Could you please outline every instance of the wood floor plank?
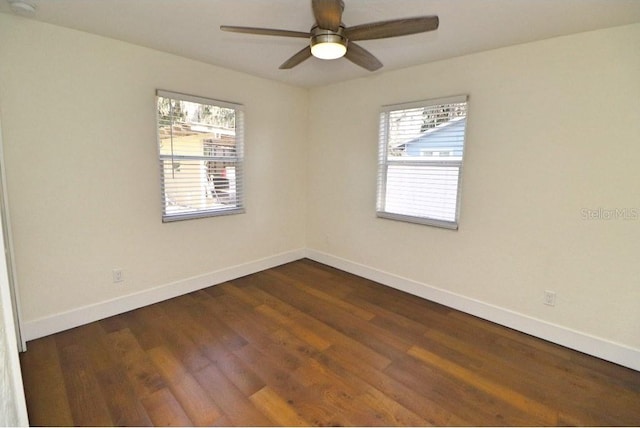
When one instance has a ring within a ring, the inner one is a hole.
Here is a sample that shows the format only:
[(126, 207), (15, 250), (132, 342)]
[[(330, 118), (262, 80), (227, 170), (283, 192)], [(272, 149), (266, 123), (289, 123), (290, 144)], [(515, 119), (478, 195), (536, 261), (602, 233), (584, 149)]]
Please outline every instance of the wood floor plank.
[[(216, 302), (211, 306), (219, 308), (217, 314), (220, 319), (229, 325), (240, 334), (255, 347), (262, 350), (269, 350), (268, 354), (270, 358), (278, 362), (278, 366), (282, 366), (287, 370), (293, 370), (300, 365), (300, 359), (295, 355), (276, 345), (270, 335), (276, 328), (275, 324), (270, 324), (270, 328), (265, 328), (267, 318), (263, 316), (248, 306), (244, 307), (242, 301), (236, 301), (234, 297), (226, 295), (218, 298), (220, 302)], [(227, 308), (233, 308), (228, 313), (223, 310)], [(260, 318), (255, 317), (259, 314)]]
[[(211, 310), (205, 307), (205, 301), (212, 299), (209, 295), (187, 302), (176, 299), (178, 305), (173, 310), (179, 330), (183, 334), (198, 347), (199, 352), (203, 355), (212, 363), (223, 369), (230, 380), (248, 396), (252, 394), (266, 385), (231, 352), (248, 343), (241, 336), (232, 330), (216, 317)], [(209, 363), (204, 368), (210, 367)], [(202, 369), (196, 369), (197, 373)]]
[(558, 421), (558, 413), (557, 411), (496, 382), (487, 379), (479, 375), (475, 372), (443, 358), (423, 348), (414, 345), (407, 353), (428, 364), (433, 365), (460, 380), (488, 393), (521, 410), (538, 418), (546, 424), (551, 425), (556, 425)]
[(212, 361), (219, 369), (223, 371), (226, 377), (239, 389), (247, 396), (251, 395), (266, 386), (265, 382), (258, 376), (254, 370), (231, 351), (220, 349), (216, 349), (215, 354), (209, 353), (212, 357)]
[(104, 341), (106, 333), (99, 322), (95, 322), (64, 331), (56, 335), (56, 342), (60, 349), (70, 345), (80, 345), (91, 361), (91, 368), (96, 372), (108, 369), (116, 363), (106, 351)]
[(142, 403), (146, 410), (154, 425), (159, 427), (168, 426), (194, 426), (194, 424), (189, 418), (183, 409), (168, 388), (162, 388), (142, 398)]
[[(450, 376), (445, 372), (424, 364), (412, 357), (395, 362), (384, 370), (386, 374), (396, 381), (403, 384), (451, 415), (450, 420), (446, 425), (483, 426), (537, 426), (544, 425), (540, 419), (527, 414), (520, 410), (500, 402), (490, 395), (468, 384)], [(455, 423), (456, 419), (464, 423)]]
[(222, 416), (222, 412), (208, 394), (197, 381), (172, 353), (165, 346), (152, 349), (146, 352), (156, 366), (167, 383), (173, 395), (182, 407), (191, 420), (198, 426), (206, 426), (215, 424), (218, 419)]
[(232, 382), (227, 378), (223, 372), (214, 365), (210, 365), (199, 371), (196, 375), (197, 380), (209, 394), (216, 403), (228, 420), (230, 425), (241, 426), (272, 426), (277, 424), (256, 408), (246, 395)]
[(66, 346), (59, 350), (60, 362), (64, 378), (69, 404), (73, 418), (74, 424), (85, 426), (114, 426), (113, 422), (101, 389), (92, 368), (89, 356), (81, 346), (76, 344)]
[(283, 399), (272, 389), (267, 386), (250, 396), (250, 400), (264, 413), (268, 415), (270, 419), (283, 426), (310, 426), (310, 423), (303, 418)]
[(354, 295), (359, 296), (372, 303), (402, 315), (424, 325), (429, 325), (435, 320), (442, 319), (442, 316), (450, 313), (453, 310), (437, 303), (417, 298), (412, 295), (390, 287), (380, 287), (379, 284), (369, 280), (342, 272), (344, 279), (354, 286)]
[(321, 417), (317, 415), (311, 421), (313, 425), (326, 426), (351, 426), (366, 425), (362, 420), (370, 416), (370, 412), (359, 403), (355, 401), (360, 391), (347, 384), (328, 368), (317, 361), (311, 359), (307, 364), (297, 369), (293, 376), (306, 388), (316, 392), (316, 400), (310, 403), (295, 403), (300, 407), (305, 415), (310, 413), (304, 410), (305, 405), (323, 408), (325, 415)]
[(34, 341), (30, 341), (28, 347), (29, 351), (20, 354), (23, 381), (27, 405), (29, 420), (32, 425), (41, 426), (68, 426), (73, 425), (73, 419), (64, 382), (63, 372), (59, 359), (54, 336), (49, 336)]
[(128, 323), (125, 319), (125, 313), (106, 318), (99, 321), (100, 326), (101, 326), (105, 333), (109, 333), (124, 329), (129, 327)]
[(193, 305), (189, 308), (189, 314), (194, 321), (207, 330), (210, 337), (211, 344), (220, 344), (226, 349), (235, 349), (243, 346), (248, 343), (243, 337), (231, 329), (216, 316), (214, 311), (209, 307), (213, 297), (205, 291), (200, 291), (192, 294), (197, 297), (197, 303)]
[(316, 349), (321, 351), (331, 346), (331, 343), (311, 330), (296, 323), (295, 319), (284, 315), (266, 304), (262, 304), (255, 309), (255, 310), (268, 317), (288, 330), (297, 337)]
[[(349, 349), (349, 352), (355, 353), (365, 360), (381, 369), (390, 364), (391, 360), (362, 343), (364, 341), (373, 340), (368, 334), (350, 329), (351, 324), (362, 320), (339, 308), (335, 308), (311, 298), (309, 294), (292, 287), (295, 283), (284, 284), (276, 279), (269, 282), (268, 293), (283, 301), (287, 301), (291, 305), (296, 307), (299, 311), (304, 312), (319, 321), (326, 333), (332, 335), (331, 340), (335, 346), (341, 346)], [(265, 272), (268, 276), (274, 277), (269, 272)], [(340, 334), (331, 333), (327, 328), (335, 332)], [(348, 335), (354, 332), (356, 337)]]
[(270, 318), (280, 325), (290, 329), (293, 334), (297, 335), (316, 349), (321, 350), (325, 349), (333, 343), (332, 337), (341, 336), (342, 334), (304, 312), (268, 293), (263, 290), (253, 287), (249, 287), (244, 290), (252, 294), (258, 295), (264, 303), (256, 308), (257, 311)]
[[(125, 313), (120, 317), (126, 329), (128, 329), (135, 338), (141, 349), (145, 351), (158, 346), (162, 346), (164, 340), (161, 336), (160, 332), (153, 328), (151, 324), (144, 321), (146, 319), (158, 316), (157, 308), (153, 307), (144, 307), (137, 310)], [(113, 322), (111, 326), (113, 329)], [(117, 329), (112, 332), (118, 331)]]
[(181, 331), (179, 327), (182, 318), (186, 316), (185, 311), (176, 310), (176, 306), (175, 301), (169, 300), (152, 306), (155, 310), (155, 314), (142, 320), (146, 328), (155, 330), (160, 336), (162, 340), (161, 346), (167, 346), (179, 359), (183, 365), (193, 372), (197, 371), (202, 368), (208, 365), (209, 361), (192, 341)]
[(274, 270), (271, 274), (281, 280), (290, 284), (294, 285), (301, 290), (325, 302), (342, 309), (364, 320), (369, 320), (373, 318), (374, 314), (348, 302), (348, 301), (333, 296), (323, 290), (326, 287), (317, 287), (315, 283), (312, 285), (306, 283), (302, 281), (292, 281), (292, 279), (286, 275)]
[(288, 312), (284, 313), (272, 308), (266, 302), (270, 299), (263, 294), (252, 294), (244, 289), (240, 289), (230, 284), (225, 290), (231, 290), (234, 296), (253, 306), (255, 311), (284, 327), (298, 337), (316, 349), (321, 350), (325, 349), (332, 344), (321, 337), (310, 329), (299, 324), (294, 316), (287, 316)]
[[(188, 317), (184, 321), (192, 320), (193, 326), (188, 321), (182, 330), (197, 346), (201, 353), (207, 357), (209, 361), (217, 366), (235, 386), (243, 392), (247, 397), (265, 386), (264, 382), (231, 351), (246, 345), (247, 341), (229, 327), (215, 315), (215, 311), (208, 307), (211, 303), (212, 295), (203, 291), (190, 294), (192, 302), (181, 309), (176, 307), (177, 312), (188, 310)], [(226, 293), (220, 293), (220, 297)]]
[(127, 377), (126, 370), (122, 365), (116, 365), (95, 374), (110, 412), (114, 426), (151, 426), (153, 425), (143, 406), (136, 395), (134, 390)]
[(262, 301), (243, 291), (235, 285), (234, 281), (225, 283), (218, 286), (216, 286), (225, 293), (231, 295), (236, 298), (240, 300), (244, 303), (250, 306), (255, 308), (263, 303)]
[(246, 343), (255, 343), (265, 340), (263, 336), (278, 328), (272, 323), (266, 322), (267, 318), (261, 314), (255, 312), (253, 306), (247, 305), (243, 300), (231, 295), (225, 293), (216, 297), (215, 299), (211, 299), (206, 304), (209, 309), (212, 310), (216, 317), (221, 321), (231, 330), (244, 339)]
[(366, 383), (415, 413), (424, 420), (424, 425), (442, 426), (447, 425), (470, 425), (470, 423), (464, 423), (462, 419), (454, 420), (452, 414), (434, 401), (399, 382), (373, 367), (352, 358), (347, 354), (329, 349), (317, 358), (323, 365), (329, 368), (344, 381), (357, 386), (363, 390), (362, 383)]
[[(305, 419), (316, 425), (328, 425), (336, 420), (336, 414), (340, 412), (331, 403), (324, 400), (324, 391), (316, 388), (309, 388), (297, 377), (295, 372), (280, 364), (278, 360), (270, 358), (268, 353), (264, 353), (250, 345), (234, 352), (248, 365), (252, 366), (264, 380), (266, 385), (294, 410), (305, 414)], [(278, 419), (274, 419), (270, 413), (266, 412), (260, 407), (261, 411), (274, 421), (280, 423)]]
[[(605, 420), (599, 412), (589, 408), (585, 408), (584, 403), (598, 401), (602, 406), (614, 408), (627, 401), (628, 405), (620, 407), (622, 412), (635, 408), (636, 416), (640, 418), (640, 408), (631, 403), (637, 399), (637, 391), (633, 392), (609, 377), (605, 387), (599, 375), (586, 368), (574, 364), (567, 366), (566, 360), (562, 359), (548, 363), (546, 358), (540, 358), (541, 350), (518, 344), (517, 348), (509, 347), (498, 347), (498, 352), (502, 351), (501, 356), (481, 354), (484, 359), (490, 362), (484, 366), (482, 372), (492, 376), (511, 388), (527, 386), (526, 395), (548, 405), (554, 405), (553, 398), (543, 392), (549, 388), (566, 397), (562, 410), (581, 414), (582, 425), (592, 425), (603, 420), (615, 425), (615, 419)], [(505, 367), (511, 367), (516, 376), (512, 378), (501, 376), (500, 371), (496, 369), (498, 363)], [(633, 416), (629, 414), (621, 418), (628, 418)]]
[(353, 425), (360, 425), (375, 426), (379, 425), (390, 426), (421, 426), (428, 425), (426, 421), (394, 400), (388, 397), (367, 383), (337, 373), (327, 366), (317, 361), (312, 361), (296, 371), (296, 376), (304, 380), (310, 387), (323, 390), (335, 406), (342, 409), (342, 413), (349, 414)]
[[(514, 390), (520, 391), (536, 401), (549, 406), (554, 406), (554, 398), (548, 394), (547, 390), (552, 389), (558, 394), (566, 397), (563, 408), (582, 413), (579, 425), (593, 425), (594, 417), (590, 409), (584, 407), (584, 403), (595, 400), (605, 400), (614, 395), (617, 397), (615, 401), (622, 402), (625, 391), (621, 389), (620, 392), (601, 396), (597, 382), (592, 382), (589, 377), (579, 377), (535, 358), (538, 353), (535, 349), (527, 349), (520, 346), (515, 350), (496, 344), (490, 349), (485, 349), (467, 341), (463, 341), (436, 330), (429, 330), (425, 335), (440, 342), (461, 353), (475, 355), (485, 363), (481, 367), (476, 369), (477, 373)], [(617, 389), (615, 385), (610, 385), (606, 388), (611, 392)], [(505, 368), (508, 368), (510, 376), (505, 376)], [(602, 415), (598, 415), (594, 418), (602, 421)]]
[(569, 425), (596, 426), (640, 426), (640, 373), (552, 344), (310, 260), (300, 260), (28, 343), (28, 351), (20, 356), (30, 422), (38, 425), (215, 426), (308, 426), (528, 426)]
[(354, 287), (350, 285), (349, 281), (345, 281), (341, 271), (331, 269), (324, 269), (326, 266), (310, 261), (300, 261), (300, 263), (290, 263), (276, 267), (273, 271), (280, 272), (295, 280), (314, 286), (319, 287), (323, 291), (337, 298), (349, 301), (347, 297), (353, 293)]
[[(408, 410), (387, 397), (365, 382), (354, 382), (354, 378), (349, 378), (350, 382), (346, 381), (344, 374), (338, 374), (330, 367), (322, 362), (321, 353), (314, 350), (307, 349), (306, 344), (284, 329), (273, 333), (279, 335), (280, 341), (278, 343), (305, 358), (306, 363), (294, 372), (295, 379), (302, 384), (314, 390), (321, 391), (320, 401), (340, 410), (335, 414), (349, 415), (347, 419), (338, 422), (339, 424), (358, 425), (392, 425), (394, 421), (405, 420), (407, 425), (424, 425), (424, 421)], [(336, 417), (332, 419), (324, 420), (322, 424), (336, 424)], [(393, 412), (379, 412), (380, 408), (393, 409)], [(373, 395), (378, 403), (378, 407), (371, 405)], [(359, 361), (356, 370), (360, 370), (363, 361)], [(330, 352), (329, 348), (324, 352)], [(313, 420), (314, 424), (319, 421)]]
[(518, 343), (540, 350), (546, 355), (566, 360), (571, 358), (572, 351), (566, 348), (533, 337), (482, 319), (469, 314), (453, 311), (448, 314), (447, 320), (453, 324), (456, 320), (460, 320), (462, 325), (465, 325), (467, 330), (475, 331), (476, 333), (495, 338), (496, 341), (507, 340), (511, 342)]
[(158, 371), (153, 365), (140, 345), (136, 337), (127, 329), (115, 331), (106, 335), (106, 340), (109, 346), (109, 350), (122, 364), (125, 369), (128, 378), (135, 392), (136, 396), (142, 398), (166, 387), (165, 383), (161, 377)]

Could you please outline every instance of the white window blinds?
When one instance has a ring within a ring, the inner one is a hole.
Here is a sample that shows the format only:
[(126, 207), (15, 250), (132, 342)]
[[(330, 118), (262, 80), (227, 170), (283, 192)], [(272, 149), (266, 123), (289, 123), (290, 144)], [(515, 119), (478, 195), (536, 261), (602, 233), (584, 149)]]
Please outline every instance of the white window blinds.
[(380, 115), (377, 215), (381, 217), (456, 229), (458, 225), (460, 179), (463, 160), (467, 112), (467, 95), (414, 103), (389, 106), (383, 108)]
[(157, 125), (163, 211), (163, 222), (219, 215), (235, 214), (244, 212), (243, 193), (243, 113), (240, 105), (193, 96), (157, 90)]

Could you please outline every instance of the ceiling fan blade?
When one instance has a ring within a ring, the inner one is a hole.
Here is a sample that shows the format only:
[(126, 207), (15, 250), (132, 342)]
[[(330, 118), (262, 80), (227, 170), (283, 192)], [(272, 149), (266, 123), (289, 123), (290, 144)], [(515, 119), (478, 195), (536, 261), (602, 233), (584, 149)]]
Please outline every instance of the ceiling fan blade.
[(349, 42), (345, 58), (349, 60), (355, 64), (364, 68), (370, 71), (375, 71), (382, 67), (383, 65), (377, 58), (365, 49), (358, 45), (354, 43)]
[(309, 33), (305, 32), (294, 31), (277, 29), (272, 29), (252, 27), (231, 26), (223, 25), (220, 26), (220, 30), (230, 32), (243, 33), (259, 35), (279, 36), (286, 37), (310, 38)]
[(419, 17), (400, 19), (364, 24), (351, 27), (345, 29), (345, 36), (351, 41), (378, 39), (408, 35), (436, 30), (439, 25), (439, 20), (438, 16), (424, 16)]
[(344, 9), (344, 4), (342, 0), (312, 0), (312, 7), (314, 16), (319, 27), (327, 30), (338, 31), (342, 20), (342, 13)]
[(307, 59), (312, 56), (310, 46), (307, 46), (298, 52), (282, 64), (278, 69), (290, 69), (301, 63)]

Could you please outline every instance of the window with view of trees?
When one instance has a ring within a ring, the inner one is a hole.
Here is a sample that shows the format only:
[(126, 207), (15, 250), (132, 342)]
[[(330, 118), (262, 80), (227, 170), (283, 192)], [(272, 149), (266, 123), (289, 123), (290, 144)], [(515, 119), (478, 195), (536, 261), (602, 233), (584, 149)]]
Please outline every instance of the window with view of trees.
[(460, 193), (460, 179), (463, 160), (467, 111), (467, 96), (454, 97), (383, 107), (380, 116), (379, 152), (377, 204), (377, 216), (382, 217), (449, 228), (457, 230)]
[(157, 90), (157, 118), (158, 140), (163, 208), (163, 222), (218, 215), (244, 213), (243, 196), (243, 115), (240, 105), (193, 96)]

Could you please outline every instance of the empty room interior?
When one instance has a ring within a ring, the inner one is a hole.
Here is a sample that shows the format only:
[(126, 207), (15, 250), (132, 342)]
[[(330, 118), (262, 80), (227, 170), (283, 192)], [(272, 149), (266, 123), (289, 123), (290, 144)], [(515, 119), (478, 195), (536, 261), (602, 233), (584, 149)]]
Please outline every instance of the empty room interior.
[(280, 0), (276, 1), (192, 0), (0, 0), (0, 187), (5, 258), (0, 264), (0, 425), (15, 426), (337, 426), (640, 426), (640, 2), (636, 0)]

